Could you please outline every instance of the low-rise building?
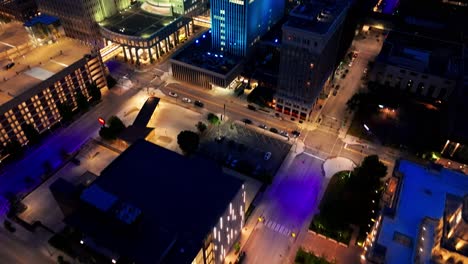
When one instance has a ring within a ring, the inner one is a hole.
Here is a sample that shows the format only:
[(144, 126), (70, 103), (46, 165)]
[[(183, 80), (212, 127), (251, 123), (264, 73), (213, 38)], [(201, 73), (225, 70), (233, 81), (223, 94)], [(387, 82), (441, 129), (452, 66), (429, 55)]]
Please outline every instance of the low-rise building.
[[(64, 222), (82, 233), (82, 244), (97, 250), (116, 262), (150, 264), (160, 263), (173, 264), (190, 263), (196, 264), (207, 263), (222, 263), (227, 253), (233, 245), (242, 230), (245, 218), (245, 188), (242, 180), (223, 174), (221, 167), (212, 161), (199, 157), (186, 157), (143, 140), (139, 140), (133, 144), (111, 163), (92, 184), (79, 194), (79, 203), (71, 203), (68, 198), (58, 202), (68, 205), (60, 208), (67, 208)], [(59, 194), (55, 191), (54, 197), (66, 197)]]
[(414, 34), (391, 31), (388, 35), (369, 75), (369, 79), (389, 87), (406, 91), (418, 97), (431, 101), (446, 101), (455, 88), (462, 69), (461, 64), (461, 56), (462, 46), (456, 43), (429, 38)]
[(391, 186), (393, 194), (377, 219), (370, 219), (369, 222), (374, 225), (364, 244), (365, 253), (361, 257), (372, 263), (386, 263), (390, 264), (409, 263), (467, 263), (468, 259), (467, 230), (468, 219), (467, 215), (468, 205), (468, 177), (460, 172), (445, 169), (440, 165), (426, 165), (418, 164), (405, 160), (401, 160), (396, 164)]

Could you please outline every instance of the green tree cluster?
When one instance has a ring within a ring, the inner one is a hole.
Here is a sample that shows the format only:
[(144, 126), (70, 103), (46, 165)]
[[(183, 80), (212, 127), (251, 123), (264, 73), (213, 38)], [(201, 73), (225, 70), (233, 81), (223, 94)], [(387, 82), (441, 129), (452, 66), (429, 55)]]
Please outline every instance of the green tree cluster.
[(108, 120), (106, 125), (101, 127), (99, 133), (99, 134), (102, 138), (110, 140), (114, 139), (118, 138), (117, 137), (126, 127), (122, 121), (121, 120), (121, 119), (116, 116), (111, 116)]
[(205, 132), (207, 128), (206, 124), (200, 121), (195, 125), (197, 129), (197, 130), (201, 133)]
[(337, 262), (335, 261), (330, 262), (323, 256), (320, 257), (306, 251), (302, 248), (299, 248), (298, 252), (296, 254), (295, 260), (294, 264), (333, 264)]
[(208, 113), (207, 118), (207, 119), (210, 123), (214, 125), (218, 125), (220, 124), (220, 120), (218, 116), (213, 113)]
[(177, 141), (181, 149), (185, 154), (189, 154), (193, 153), (198, 149), (199, 143), (199, 135), (196, 133), (192, 131), (186, 130), (182, 131), (181, 131), (177, 137)]

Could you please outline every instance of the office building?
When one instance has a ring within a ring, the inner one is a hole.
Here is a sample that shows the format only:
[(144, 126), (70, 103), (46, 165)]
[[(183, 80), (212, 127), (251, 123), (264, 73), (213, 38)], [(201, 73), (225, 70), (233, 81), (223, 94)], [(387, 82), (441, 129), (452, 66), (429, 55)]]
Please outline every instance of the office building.
[(98, 23), (115, 14), (120, 10), (126, 8), (131, 4), (132, 0), (75, 0), (71, 1), (55, 0), (37, 0), (39, 11), (59, 18), (68, 37), (75, 38), (87, 43), (101, 48), (104, 44), (100, 35)]
[(284, 16), (285, 0), (212, 0), (210, 3), (212, 27), (212, 47), (214, 52), (227, 53), (238, 56), (246, 56), (253, 45), (277, 22)]
[[(101, 172), (100, 176), (79, 195), (77, 203), (66, 199), (57, 202), (64, 205), (65, 223), (83, 234), (83, 244), (104, 254), (118, 263), (136, 263), (145, 264), (222, 263), (227, 253), (240, 234), (245, 218), (245, 191), (243, 181), (224, 174), (220, 166), (209, 160), (199, 157), (186, 157), (146, 141), (140, 140), (134, 143)], [(60, 195), (60, 188), (53, 188), (54, 197), (63, 197), (67, 195)]]
[(325, 84), (331, 75), (335, 67), (337, 53), (344, 20), (348, 9), (348, 1), (331, 1), (313, 0), (298, 6), (291, 11), (289, 19), (282, 27), (282, 40), (280, 64), (279, 83), (275, 97), (276, 111), (303, 120), (307, 120)]
[(31, 18), (37, 14), (37, 6), (35, 0), (0, 0), (0, 17), (5, 17), (3, 18), (11, 19), (23, 22)]
[[(41, 46), (35, 46), (23, 26), (17, 23), (12, 23), (4, 26), (4, 32), (0, 34), (3, 42), (9, 44), (1, 46), (0, 59), (4, 68), (0, 73), (0, 152), (8, 141), (16, 140), (21, 144), (27, 144), (28, 140), (22, 128), (23, 124), (31, 124), (38, 132), (42, 133), (61, 120), (61, 116), (57, 108), (57, 104), (69, 104), (74, 110), (77, 106), (75, 98), (77, 91), (81, 91), (84, 96), (89, 97), (86, 87), (89, 83), (94, 82), (101, 88), (107, 87), (104, 71), (104, 66), (99, 54), (92, 51), (91, 47), (81, 44), (75, 40), (63, 37), (54, 42), (55, 34)], [(43, 33), (42, 37), (51, 36)]]
[(446, 101), (454, 90), (462, 70), (462, 46), (457, 43), (430, 38), (410, 33), (406, 33), (391, 31), (388, 35), (369, 75), (369, 79), (392, 88), (408, 92), (414, 96), (435, 102), (441, 102)]
[(394, 174), (390, 181), (390, 198), (377, 219), (370, 219), (369, 223), (374, 225), (364, 244), (365, 253), (361, 257), (373, 263), (399, 264), (404, 263), (467, 263), (468, 259), (467, 231), (468, 215), (468, 177), (464, 174), (446, 169), (439, 165), (426, 165), (418, 164), (405, 160), (397, 162)]

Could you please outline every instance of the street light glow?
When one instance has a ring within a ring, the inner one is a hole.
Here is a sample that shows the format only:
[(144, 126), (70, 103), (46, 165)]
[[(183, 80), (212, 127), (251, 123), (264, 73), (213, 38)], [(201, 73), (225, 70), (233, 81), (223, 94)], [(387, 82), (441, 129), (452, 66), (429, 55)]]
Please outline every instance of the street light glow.
[(384, 106), (379, 104), (378, 106), (381, 110), (382, 108), (383, 110)]
[(369, 127), (365, 124), (363, 125), (366, 130), (369, 131), (370, 131)]

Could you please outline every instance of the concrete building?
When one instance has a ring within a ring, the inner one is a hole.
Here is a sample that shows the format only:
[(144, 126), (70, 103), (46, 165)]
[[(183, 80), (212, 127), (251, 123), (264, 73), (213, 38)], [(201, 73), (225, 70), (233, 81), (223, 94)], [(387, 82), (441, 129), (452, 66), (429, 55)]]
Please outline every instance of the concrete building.
[(369, 75), (369, 79), (392, 88), (408, 92), (415, 96), (431, 101), (446, 101), (454, 90), (462, 70), (461, 64), (462, 60), (462, 46), (456, 43), (429, 38), (414, 34), (391, 31), (388, 35), (372, 69)]
[(38, 10), (35, 0), (0, 0), (0, 17), (11, 19), (24, 22), (36, 15)]
[(4, 49), (0, 54), (0, 60), (5, 70), (0, 71), (0, 152), (8, 142), (15, 139), (22, 145), (29, 143), (22, 128), (23, 124), (31, 124), (40, 134), (61, 120), (61, 116), (57, 108), (58, 103), (69, 104), (73, 110), (77, 106), (75, 98), (78, 90), (87, 97), (89, 97), (86, 87), (89, 83), (94, 82), (101, 88), (107, 87), (103, 64), (99, 54), (92, 51), (90, 47), (81, 44), (75, 40), (63, 37), (58, 39), (51, 38), (46, 42), (51, 44), (36, 46), (29, 40), (29, 36), (23, 26), (19, 24), (6, 24), (4, 32), (0, 33), (0, 39), (9, 46), (0, 46)]
[(211, 28), (213, 35), (212, 42), (213, 52), (229, 53), (238, 56), (246, 56), (253, 45), (277, 22), (284, 16), (285, 0), (210, 0), (212, 28)]
[(422, 165), (403, 160), (396, 164), (394, 174), (391, 180), (392, 195), (388, 203), (383, 209), (381, 215), (376, 219), (368, 220), (374, 225), (364, 244), (365, 253), (361, 257), (372, 263), (385, 263), (389, 264), (410, 263), (467, 263), (468, 259), (467, 231), (468, 189), (468, 178), (464, 174), (446, 169), (439, 165)]
[(98, 23), (115, 14), (120, 10), (126, 8), (131, 4), (132, 0), (76, 0), (72, 1), (54, 0), (37, 0), (38, 7), (41, 12), (58, 17), (61, 21), (67, 36), (78, 39), (87, 43), (101, 48), (104, 44), (100, 35)]
[(211, 40), (212, 36), (211, 31), (207, 31), (200, 38), (195, 40), (192, 44), (171, 58), (171, 66), (173, 77), (182, 81), (195, 84), (210, 89), (215, 86), (225, 88), (230, 86), (231, 84), (241, 72), (243, 68), (241, 63), (242, 59), (239, 57), (228, 54), (217, 53), (211, 50)]
[(344, 20), (349, 5), (348, 1), (331, 1), (313, 0), (298, 6), (291, 11), (288, 21), (284, 24), (282, 29), (283, 33), (282, 40), (280, 64), (279, 83), (275, 97), (276, 111), (292, 116), (301, 120), (307, 120), (325, 84), (331, 75), (335, 67), (337, 53)]
[[(242, 181), (224, 174), (220, 166), (205, 158), (183, 156), (143, 140), (139, 140), (133, 144), (111, 163), (92, 184), (77, 195), (78, 203), (71, 202), (68, 198), (58, 202), (64, 205), (65, 223), (84, 234), (82, 240), (84, 245), (102, 253), (115, 263), (168, 264), (196, 263), (211, 264), (221, 263), (239, 235), (244, 224), (246, 191)], [(67, 197), (59, 194), (60, 189), (54, 189), (54, 197)]]
[(100, 51), (104, 60), (117, 56), (131, 63), (139, 65), (152, 63), (156, 61), (183, 42), (193, 33), (193, 22), (190, 17), (179, 15), (173, 12), (173, 8), (170, 4), (162, 7), (158, 6), (151, 6), (155, 3), (150, 2), (136, 3), (125, 10), (100, 22), (99, 25), (100, 34), (105, 42), (105, 48)]

